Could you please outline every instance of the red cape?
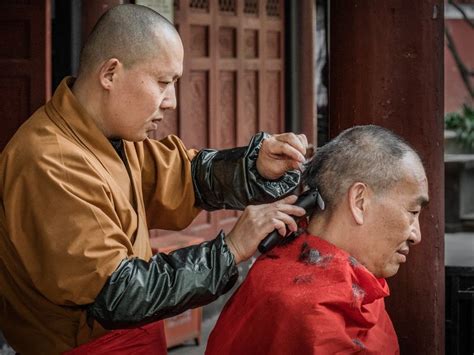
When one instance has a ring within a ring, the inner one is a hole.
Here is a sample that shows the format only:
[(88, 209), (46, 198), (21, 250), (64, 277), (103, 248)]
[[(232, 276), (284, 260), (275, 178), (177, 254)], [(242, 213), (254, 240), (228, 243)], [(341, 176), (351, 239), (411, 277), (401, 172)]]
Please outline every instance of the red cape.
[(158, 321), (137, 328), (127, 329), (113, 330), (103, 336), (62, 354), (64, 355), (131, 355), (167, 355), (166, 341), (163, 321)]
[(351, 354), (355, 353), (372, 354), (399, 354), (398, 340), (390, 319), (385, 309), (384, 298), (389, 295), (388, 286), (384, 279), (378, 279), (363, 266), (345, 252), (318, 237), (303, 234), (290, 244), (278, 247), (269, 253), (260, 257), (253, 266), (244, 282), (225, 306), (216, 325), (209, 338), (206, 351), (206, 355), (243, 354), (270, 354), (274, 355), (305, 354)]

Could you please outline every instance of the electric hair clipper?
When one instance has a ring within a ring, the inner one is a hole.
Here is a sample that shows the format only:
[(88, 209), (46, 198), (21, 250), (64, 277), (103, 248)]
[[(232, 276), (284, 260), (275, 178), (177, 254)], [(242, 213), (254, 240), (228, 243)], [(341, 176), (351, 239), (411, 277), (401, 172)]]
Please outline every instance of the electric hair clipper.
[[(310, 189), (302, 193), (298, 198), (294, 205), (304, 208), (306, 211), (306, 216), (310, 215), (317, 205), (321, 210), (325, 210), (325, 205), (324, 201), (319, 193), (318, 189), (314, 189)], [(282, 238), (276, 229), (274, 231), (267, 235), (260, 243), (258, 247), (259, 252), (264, 253), (269, 251), (279, 243)]]

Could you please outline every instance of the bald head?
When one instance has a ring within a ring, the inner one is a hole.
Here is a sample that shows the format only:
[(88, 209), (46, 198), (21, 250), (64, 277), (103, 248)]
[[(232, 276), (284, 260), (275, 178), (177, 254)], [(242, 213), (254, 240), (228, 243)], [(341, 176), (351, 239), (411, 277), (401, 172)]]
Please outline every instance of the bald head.
[(88, 38), (81, 53), (79, 73), (78, 77), (83, 76), (97, 69), (100, 64), (111, 58), (117, 58), (127, 69), (136, 63), (159, 55), (162, 49), (172, 42), (180, 41), (179, 35), (173, 25), (165, 18), (153, 10), (144, 6), (127, 4), (114, 7), (107, 11), (98, 21)]
[(314, 157), (307, 165), (302, 181), (309, 187), (317, 187), (325, 201), (329, 211), (333, 209), (348, 190), (351, 185), (356, 182), (362, 182), (368, 185), (374, 192), (379, 194), (390, 189), (393, 185), (403, 177), (405, 171), (402, 167), (407, 156), (413, 157), (418, 164), (420, 170), (424, 170), (419, 156), (404, 140), (385, 128), (373, 125), (358, 126), (345, 130), (329, 143), (318, 149)]

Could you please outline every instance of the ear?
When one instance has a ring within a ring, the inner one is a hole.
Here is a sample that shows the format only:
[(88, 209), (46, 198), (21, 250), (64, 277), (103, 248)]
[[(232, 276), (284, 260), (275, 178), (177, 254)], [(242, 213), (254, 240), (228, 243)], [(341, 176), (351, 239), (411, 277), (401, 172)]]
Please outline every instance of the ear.
[(104, 89), (109, 90), (113, 87), (114, 81), (118, 72), (122, 68), (122, 64), (117, 58), (111, 58), (104, 62), (100, 68), (99, 74), (100, 80), (101, 85)]
[(356, 182), (350, 187), (348, 191), (349, 205), (354, 220), (358, 225), (362, 225), (364, 222), (364, 216), (367, 209), (368, 201), (369, 196), (368, 195), (369, 191), (367, 185), (361, 182)]

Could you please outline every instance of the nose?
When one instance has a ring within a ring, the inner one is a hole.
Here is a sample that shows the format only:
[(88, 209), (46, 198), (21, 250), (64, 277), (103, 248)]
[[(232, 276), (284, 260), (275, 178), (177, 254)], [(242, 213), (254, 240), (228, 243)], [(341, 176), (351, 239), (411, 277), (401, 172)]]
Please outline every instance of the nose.
[(419, 220), (417, 217), (415, 223), (412, 227), (412, 231), (411, 229), (409, 240), (410, 244), (415, 245), (420, 243), (421, 241), (421, 233), (420, 229)]
[(175, 83), (170, 83), (167, 87), (164, 93), (164, 97), (161, 103), (160, 107), (164, 110), (171, 109), (175, 109), (176, 107), (177, 101), (176, 96)]

